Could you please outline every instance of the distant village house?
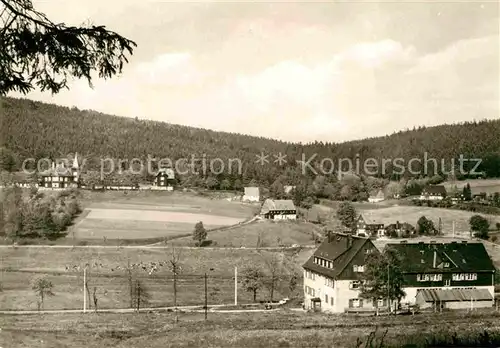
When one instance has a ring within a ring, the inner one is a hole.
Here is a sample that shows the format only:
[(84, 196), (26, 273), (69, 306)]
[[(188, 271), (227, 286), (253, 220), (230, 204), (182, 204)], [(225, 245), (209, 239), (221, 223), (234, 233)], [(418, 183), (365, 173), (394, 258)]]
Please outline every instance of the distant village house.
[(260, 192), (258, 187), (245, 187), (244, 190), (244, 195), (242, 199), (243, 201), (250, 202), (259, 202), (260, 200)]
[(297, 217), (297, 210), (292, 200), (280, 200), (266, 199), (262, 206), (260, 215), (266, 219), (277, 220), (295, 220)]
[(423, 189), (420, 198), (420, 200), (428, 200), (435, 201), (444, 199), (447, 195), (447, 193), (446, 188), (442, 185), (433, 185), (427, 187)]
[(372, 203), (377, 203), (382, 201), (385, 200), (385, 196), (383, 191), (381, 190), (379, 190), (375, 195), (371, 195), (368, 199), (369, 202)]
[(356, 226), (356, 236), (363, 237), (384, 237), (386, 232), (384, 224), (367, 217), (364, 217), (361, 213), (357, 219)]
[(153, 185), (153, 189), (156, 190), (161, 190), (172, 191), (175, 183), (175, 173), (173, 169), (171, 168), (160, 168), (155, 177)]

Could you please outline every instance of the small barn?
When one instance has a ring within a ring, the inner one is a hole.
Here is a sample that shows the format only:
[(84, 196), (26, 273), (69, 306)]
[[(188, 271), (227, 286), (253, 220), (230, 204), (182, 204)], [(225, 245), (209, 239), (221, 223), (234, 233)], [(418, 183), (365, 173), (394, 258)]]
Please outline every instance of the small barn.
[(244, 190), (244, 195), (242, 199), (243, 201), (252, 202), (259, 202), (260, 200), (260, 192), (259, 187), (245, 187)]
[(494, 299), (490, 292), (486, 289), (462, 288), (457, 288), (453, 289), (423, 289), (418, 291), (416, 297), (416, 302), (421, 309), (431, 308), (435, 310), (448, 309), (471, 309), (492, 307), (494, 303)]
[(262, 206), (260, 215), (266, 219), (277, 220), (295, 220), (297, 217), (297, 210), (292, 200), (278, 200), (266, 199)]

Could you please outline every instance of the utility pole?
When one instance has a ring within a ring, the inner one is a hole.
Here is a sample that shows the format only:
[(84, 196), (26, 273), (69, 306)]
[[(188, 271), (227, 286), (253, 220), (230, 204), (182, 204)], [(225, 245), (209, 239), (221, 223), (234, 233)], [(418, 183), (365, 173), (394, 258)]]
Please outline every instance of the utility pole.
[(234, 302), (235, 306), (237, 306), (238, 300), (238, 288), (237, 283), (238, 285), (237, 280), (237, 268), (235, 265), (235, 284), (234, 282), (235, 290), (235, 295)]
[(390, 264), (388, 261), (387, 270), (387, 275), (388, 279), (387, 284), (387, 302), (388, 306), (389, 314), (391, 313), (390, 294)]
[(206, 272), (204, 276), (205, 284), (205, 320), (207, 320), (208, 303), (207, 290), (207, 274)]
[(87, 298), (86, 289), (86, 274), (87, 268), (85, 265), (83, 272), (84, 270), (83, 283), (83, 301), (84, 299), (83, 306), (83, 313), (86, 313), (87, 304), (86, 303)]

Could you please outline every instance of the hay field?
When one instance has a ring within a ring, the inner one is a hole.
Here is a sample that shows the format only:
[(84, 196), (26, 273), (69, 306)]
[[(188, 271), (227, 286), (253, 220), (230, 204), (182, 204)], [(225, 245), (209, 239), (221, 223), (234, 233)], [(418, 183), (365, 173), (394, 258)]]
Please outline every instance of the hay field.
[[(445, 235), (452, 235), (454, 221), (455, 225), (455, 233), (467, 235), (470, 231), (469, 219), (477, 213), (472, 212), (457, 210), (437, 208), (410, 206), (395, 206), (382, 209), (366, 210), (360, 212), (365, 216), (385, 224), (395, 223), (396, 221), (407, 222), (415, 226), (420, 217), (424, 216), (433, 221), (437, 228), (441, 217), (442, 230)], [(500, 216), (480, 214), (489, 219), (491, 225), (500, 222)]]
[(119, 192), (107, 193), (86, 193), (83, 199), (85, 210), (81, 217), (70, 230), (68, 236), (78, 240), (115, 239), (143, 239), (164, 237), (168, 239), (192, 233), (194, 225), (201, 220), (207, 230), (225, 226), (235, 225), (253, 216), (255, 208), (238, 202), (230, 202), (223, 200), (216, 200), (187, 193), (171, 192), (166, 193), (135, 192), (125, 195)]
[(476, 180), (452, 181), (448, 181), (443, 184), (447, 190), (452, 189), (455, 185), (458, 189), (462, 189), (468, 183), (470, 184), (472, 193), (474, 194), (478, 194), (482, 192), (487, 192), (485, 193), (491, 194), (495, 192), (500, 192), (500, 179), (474, 179)]
[[(124, 308), (128, 306), (129, 292), (126, 267), (129, 260), (131, 264), (138, 263), (163, 262), (165, 266), (170, 256), (170, 249), (85, 248), (45, 248), (6, 248), (0, 250), (0, 281), (4, 289), (0, 294), (0, 309), (36, 309), (36, 297), (31, 288), (30, 282), (34, 277), (46, 275), (53, 283), (55, 296), (48, 298), (45, 305), (45, 309), (77, 309), (82, 307), (83, 299), (83, 271), (73, 267), (87, 263), (91, 265), (88, 275), (90, 289), (97, 288), (101, 308)], [(241, 272), (247, 265), (255, 265), (266, 272), (265, 260), (273, 254), (270, 252), (245, 249), (211, 249), (195, 248), (181, 250), (178, 290), (178, 305), (202, 305), (204, 297), (204, 272), (209, 273), (210, 303), (232, 303), (234, 299), (234, 269), (235, 265)], [(173, 286), (172, 275), (167, 267), (163, 266), (151, 275), (139, 268), (133, 272), (134, 277), (141, 280), (150, 294), (152, 306), (171, 306), (173, 302)], [(300, 272), (302, 263), (311, 255), (312, 250), (305, 250), (294, 256), (288, 253), (287, 262), (296, 272)], [(276, 299), (292, 295), (288, 287), (288, 283), (284, 280), (275, 293)], [(252, 303), (252, 295), (240, 289), (239, 300), (243, 303)], [(268, 299), (268, 290), (264, 288), (258, 296), (260, 300)], [(295, 292), (302, 292), (300, 279)]]

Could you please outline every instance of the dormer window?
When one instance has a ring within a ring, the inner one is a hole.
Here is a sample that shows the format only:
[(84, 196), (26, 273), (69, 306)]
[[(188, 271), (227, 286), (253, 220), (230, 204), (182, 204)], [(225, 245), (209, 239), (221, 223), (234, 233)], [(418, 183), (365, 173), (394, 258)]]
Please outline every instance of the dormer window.
[(446, 268), (450, 267), (450, 265), (447, 261), (445, 264), (444, 262), (444, 267)]
[(364, 272), (364, 265), (354, 265), (353, 267), (353, 271), (357, 273), (361, 273)]

